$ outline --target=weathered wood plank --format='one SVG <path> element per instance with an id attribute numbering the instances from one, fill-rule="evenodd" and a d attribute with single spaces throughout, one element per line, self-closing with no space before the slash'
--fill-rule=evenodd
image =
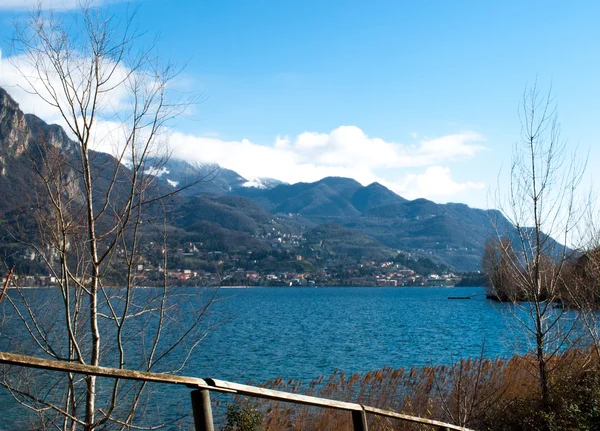
<path id="1" fill-rule="evenodd" d="M 251 396 L 279 401 L 330 408 L 352 411 L 361 411 L 363 407 L 359 404 L 339 401 L 285 392 L 235 383 L 209 378 L 204 380 L 212 387 L 222 389 L 232 390 L 241 395 Z"/>
<path id="2" fill-rule="evenodd" d="M 363 406 L 365 412 L 381 416 L 384 416 L 401 420 L 430 425 L 436 426 L 453 430 L 462 431 L 473 431 L 473 430 L 455 425 L 435 420 L 429 419 L 408 415 L 386 410 L 368 406 Z"/>
<path id="3" fill-rule="evenodd" d="M 62 361 L 50 360 L 29 356 L 0 352 L 0 363 L 58 371 L 106 377 L 174 384 L 178 384 L 201 388 L 209 388 L 205 381 L 199 378 L 174 375 L 169 374 L 135 371 L 122 369 L 102 367 L 86 365 L 78 363 Z"/>

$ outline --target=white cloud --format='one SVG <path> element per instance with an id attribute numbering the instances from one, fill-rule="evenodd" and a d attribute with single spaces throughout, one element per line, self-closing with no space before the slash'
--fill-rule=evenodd
<path id="1" fill-rule="evenodd" d="M 238 141 L 228 141 L 216 138 L 204 137 L 175 133 L 170 138 L 175 155 L 187 159 L 193 159 L 198 161 L 223 164 L 253 177 L 259 176 L 266 171 L 277 171 L 279 166 L 287 166 L 282 173 L 286 177 L 294 176 L 294 166 L 310 169 L 319 167 L 334 170 L 346 170 L 351 169 L 371 171 L 375 169 L 423 167 L 471 158 L 485 148 L 475 143 L 486 140 L 481 136 L 473 132 L 454 134 L 432 139 L 421 140 L 418 144 L 405 145 L 368 137 L 360 128 L 353 126 L 341 126 L 328 133 L 303 132 L 293 140 L 288 137 L 277 137 L 273 145 L 260 145 L 245 139 Z M 291 178 L 279 178 L 287 181 Z"/>
<path id="2" fill-rule="evenodd" d="M 427 158 L 433 155 L 439 159 L 455 159 L 463 156 L 467 157 L 471 157 L 484 148 L 482 146 L 474 145 L 469 145 L 470 142 L 480 142 L 484 139 L 479 135 L 473 132 L 467 132 L 465 133 L 450 135 L 434 139 L 422 141 L 418 152 L 423 156 Z"/>
<path id="3" fill-rule="evenodd" d="M 58 122 L 60 114 L 55 108 L 41 101 L 39 97 L 26 90 L 28 87 L 27 82 L 23 77 L 24 73 L 28 76 L 33 76 L 33 68 L 28 66 L 24 57 L 13 57 L 10 59 L 2 57 L 2 52 L 0 49 L 0 86 L 6 90 L 19 104 L 21 109 L 27 113 L 33 113 L 46 121 L 51 123 Z"/>
<path id="4" fill-rule="evenodd" d="M 66 126 L 58 109 L 43 101 L 40 97 L 32 92 L 32 88 L 39 92 L 41 96 L 47 99 L 52 99 L 42 82 L 37 76 L 39 72 L 47 76 L 44 80 L 50 83 L 54 89 L 62 88 L 58 74 L 50 64 L 40 64 L 34 65 L 30 59 L 25 55 L 4 58 L 0 49 L 0 85 L 17 101 L 24 112 L 35 114 L 49 123 L 55 123 Z M 114 118 L 130 103 L 127 85 L 112 85 L 126 80 L 131 81 L 137 77 L 130 73 L 125 67 L 105 61 L 103 66 L 106 73 L 114 68 L 114 72 L 105 87 L 111 87 L 110 91 L 101 94 L 97 102 L 99 113 L 106 120 Z M 86 66 L 90 64 L 89 58 L 73 54 L 70 60 L 73 73 L 87 70 Z M 58 98 L 62 101 L 63 106 L 67 106 L 66 97 L 57 89 Z M 74 82 L 85 82 L 85 76 L 74 77 Z"/>
<path id="5" fill-rule="evenodd" d="M 61 125 L 69 135 L 73 137 L 69 124 L 74 125 L 69 109 L 70 105 L 65 94 L 60 92 L 62 87 L 58 74 L 50 64 L 34 64 L 25 56 L 15 56 L 3 59 L 0 49 L 0 87 L 4 88 L 18 103 L 22 112 L 34 114 L 48 123 Z M 124 149 L 124 144 L 131 135 L 133 103 L 131 88 L 136 85 L 142 94 L 151 94 L 157 84 L 153 77 L 140 70 L 133 73 L 121 64 L 116 64 L 104 58 L 102 73 L 111 75 L 103 88 L 111 88 L 99 95 L 96 101 L 96 118 L 91 133 L 91 148 L 115 155 Z M 91 59 L 84 56 L 78 56 L 74 51 L 70 58 L 70 67 L 73 72 L 74 82 L 83 83 L 88 81 L 86 75 L 76 76 L 79 71 L 86 71 Z M 150 108 L 144 119 L 139 122 L 136 132 L 136 146 L 143 146 L 152 128 L 152 115 L 154 111 Z M 59 110 L 43 100 L 53 100 L 44 83 L 57 90 L 57 96 L 66 112 L 68 122 L 62 117 Z M 164 144 L 164 129 L 159 129 L 153 140 L 155 143 L 150 150 L 153 154 L 158 144 Z M 38 67 L 43 71 L 44 82 L 37 78 L 39 72 Z M 145 99 L 142 103 L 155 103 Z M 78 117 L 79 128 L 82 120 Z M 32 89 L 36 90 L 40 95 L 34 93 Z"/>
<path id="6" fill-rule="evenodd" d="M 328 133 L 305 132 L 292 139 L 288 136 L 276 138 L 272 145 L 260 145 L 244 139 L 238 141 L 196 136 L 175 132 L 170 137 L 170 146 L 175 157 L 185 160 L 206 163 L 216 163 L 233 170 L 247 178 L 270 177 L 290 183 L 316 181 L 327 176 L 341 176 L 353 178 L 365 185 L 377 181 L 407 198 L 425 197 L 445 200 L 465 191 L 485 188 L 482 182 L 457 182 L 452 179 L 450 168 L 441 165 L 471 158 L 485 148 L 478 144 L 486 139 L 472 131 L 423 140 L 416 144 L 406 145 L 369 137 L 359 128 L 354 126 L 341 126 Z"/>
<path id="7" fill-rule="evenodd" d="M 397 193 L 408 199 L 413 199 L 423 197 L 445 200 L 460 193 L 471 190 L 480 190 L 485 188 L 484 182 L 470 182 L 458 183 L 452 179 L 450 167 L 432 166 L 426 169 L 423 173 L 406 175 L 401 181 L 384 182 L 384 184 Z"/>
<path id="8" fill-rule="evenodd" d="M 265 189 L 267 187 L 258 179 L 253 179 L 251 180 L 246 182 L 242 184 L 242 187 L 251 188 Z"/>

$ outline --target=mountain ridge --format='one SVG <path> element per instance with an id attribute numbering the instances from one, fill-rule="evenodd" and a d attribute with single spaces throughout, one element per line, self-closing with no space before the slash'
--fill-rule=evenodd
<path id="1" fill-rule="evenodd" d="M 356 233 L 371 250 L 379 243 L 387 255 L 392 250 L 421 255 L 460 271 L 479 270 L 485 241 L 494 234 L 492 219 L 500 217 L 503 225 L 510 225 L 498 211 L 473 208 L 461 203 L 439 204 L 426 199 L 407 200 L 377 182 L 364 186 L 354 179 L 341 177 L 325 177 L 318 181 L 287 184 L 267 178 L 257 187 L 248 187 L 250 181 L 234 171 L 212 164 L 191 163 L 175 158 L 168 160 L 149 160 L 146 173 L 154 176 L 158 189 L 167 192 L 182 186 L 181 192 L 171 200 L 172 212 L 179 217 L 172 222 L 182 239 L 189 233 L 194 238 L 200 238 L 197 233 L 219 228 L 222 238 L 238 238 L 246 244 L 251 244 L 264 251 L 270 241 L 268 231 L 286 232 L 297 235 L 320 226 L 335 224 Z M 69 153 L 76 161 L 80 150 L 60 126 L 47 124 L 36 116 L 22 113 L 18 105 L 4 89 L 0 88 L 0 187 L 7 191 L 0 199 L 0 212 L 7 213 L 15 208 L 15 203 L 23 204 L 33 189 L 34 178 L 31 173 L 31 160 L 45 157 L 44 149 L 31 143 L 43 135 L 49 147 L 53 146 Z M 114 166 L 116 159 L 105 153 L 91 152 L 98 166 Z M 328 232 L 340 239 L 349 239 L 346 231 L 330 228 L 322 230 L 326 236 Z M 95 187 L 102 191 L 103 177 L 100 170 Z M 340 246 L 339 250 L 349 250 L 348 246 Z M 375 256 L 383 255 L 368 252 Z"/>

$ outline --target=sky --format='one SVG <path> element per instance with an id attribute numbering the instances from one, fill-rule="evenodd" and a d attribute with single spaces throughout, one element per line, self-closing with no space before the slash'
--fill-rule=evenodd
<path id="1" fill-rule="evenodd" d="M 600 2 L 594 1 L 385 1 L 323 0 L 314 1 L 146 0 L 125 2 L 96 0 L 96 7 L 107 8 L 118 18 L 137 8 L 135 23 L 143 35 L 135 41 L 141 45 L 154 43 L 158 57 L 183 66 L 176 85 L 181 91 L 200 95 L 200 101 L 174 120 L 167 139 L 174 156 L 190 161 L 217 163 L 238 172 L 246 178 L 271 177 L 290 183 L 315 181 L 327 176 L 350 176 L 365 185 L 377 181 L 408 199 L 426 198 L 439 202 L 462 202 L 481 209 L 494 206 L 489 197 L 498 187 L 506 189 L 512 149 L 520 136 L 518 109 L 524 90 L 535 82 L 543 91 L 552 88 L 567 149 L 589 158 L 584 187 L 593 184 L 600 161 L 599 128 L 600 122 L 600 25 Z M 0 0 L 0 84 L 28 111 L 50 122 L 61 122 L 57 113 L 22 90 L 14 65 L 21 60 L 9 48 L 14 25 L 24 21 L 38 0 Z M 56 17 L 70 17 L 78 2 L 74 0 L 48 0 L 42 5 L 55 10 Z"/>

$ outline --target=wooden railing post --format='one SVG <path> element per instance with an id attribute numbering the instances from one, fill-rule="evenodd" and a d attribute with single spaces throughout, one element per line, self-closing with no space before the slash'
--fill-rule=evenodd
<path id="1" fill-rule="evenodd" d="M 368 431 L 368 426 L 366 418 L 366 412 L 363 410 L 353 410 L 352 413 L 353 430 L 356 431 Z"/>
<path id="2" fill-rule="evenodd" d="M 214 431 L 214 428 L 209 390 L 205 389 L 198 389 L 191 392 L 194 422 L 196 431 Z"/>

